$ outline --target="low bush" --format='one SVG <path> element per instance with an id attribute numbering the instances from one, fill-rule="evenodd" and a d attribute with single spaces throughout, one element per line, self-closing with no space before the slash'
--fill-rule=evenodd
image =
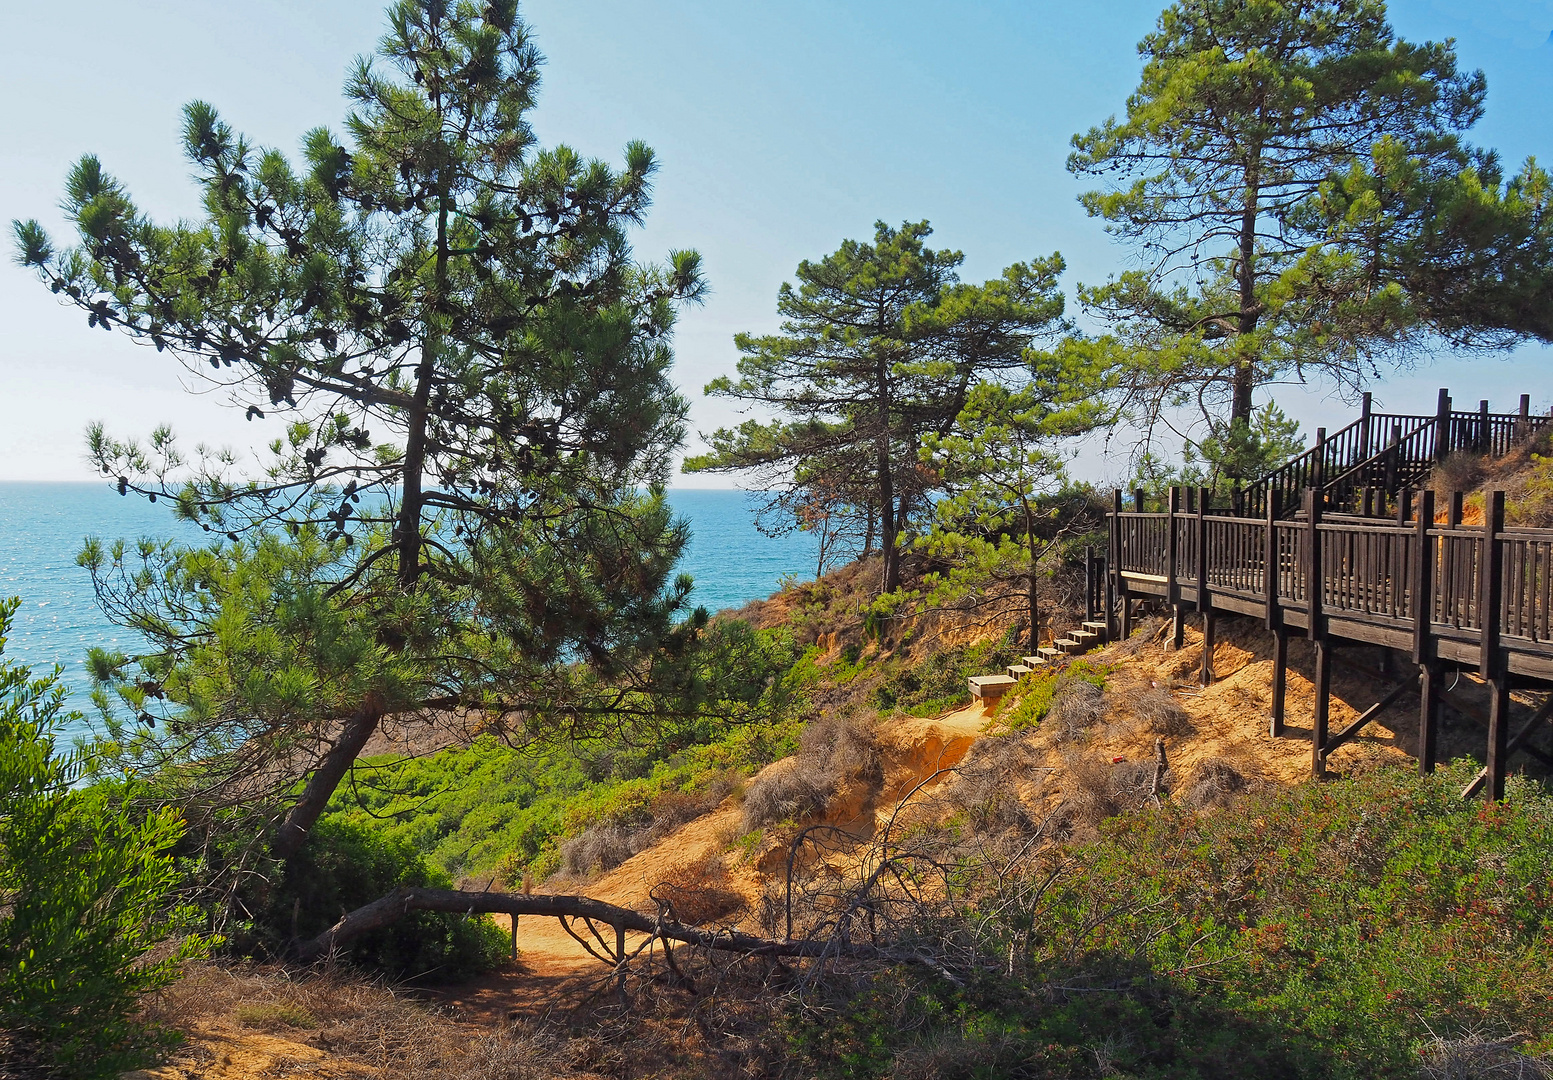
<path id="1" fill-rule="evenodd" d="M 174 892 L 178 878 L 171 850 L 183 833 L 183 818 L 173 810 L 136 811 L 128 788 L 76 787 L 83 771 L 80 756 L 56 748 L 58 725 L 81 717 L 64 712 L 65 692 L 55 672 L 35 679 L 30 669 L 5 661 L 4 648 L 18 600 L 0 601 L 0 1068 L 36 1066 L 44 1076 L 109 1077 L 143 1063 L 167 1039 L 138 1016 L 144 995 L 176 981 L 182 961 L 203 953 L 215 942 L 188 931 L 196 912 L 176 906 Z"/>
<path id="2" fill-rule="evenodd" d="M 1140 720 L 1143 730 L 1156 736 L 1180 737 L 1192 734 L 1195 729 L 1188 713 L 1168 691 L 1149 687 L 1127 702 L 1132 713 Z"/>
<path id="3" fill-rule="evenodd" d="M 921 941 L 976 940 L 983 963 L 959 984 L 900 970 L 832 984 L 829 998 L 809 995 L 791 1004 L 785 1029 L 796 1073 L 813 1077 L 978 1076 L 1202 1080 L 1251 1076 L 1345 1080 L 1545 1076 L 1553 1038 L 1553 796 L 1533 783 L 1515 781 L 1503 803 L 1462 802 L 1458 791 L 1478 766 L 1467 762 L 1422 778 L 1405 769 L 1380 769 L 1329 783 L 1248 792 L 1223 809 L 1199 812 L 1171 801 L 1106 825 L 1094 842 L 1062 846 L 1040 856 L 1001 894 L 1018 900 L 969 905 L 948 927 L 937 914 L 920 928 Z"/>
<path id="4" fill-rule="evenodd" d="M 1060 669 L 1040 668 L 1027 673 L 1005 696 L 999 704 L 997 715 L 1000 726 L 1011 731 L 1023 730 L 1042 722 L 1051 710 L 1059 691 L 1091 698 L 1088 691 L 1077 689 L 1076 683 L 1086 683 L 1098 690 L 1103 690 L 1110 672 L 1109 666 L 1081 658 L 1070 661 Z"/>
<path id="5" fill-rule="evenodd" d="M 277 882 L 268 889 L 254 927 L 255 940 L 238 944 L 283 956 L 295 941 L 310 939 L 336 922 L 341 914 L 368 903 L 400 887 L 451 888 L 453 883 L 445 873 L 428 865 L 411 844 L 356 823 L 326 818 L 318 823 Z M 460 978 L 494 968 L 508 955 L 508 937 L 487 918 L 435 912 L 413 912 L 390 926 L 364 935 L 350 944 L 347 958 L 356 965 L 400 980 L 434 976 L 440 981 Z"/>
<path id="6" fill-rule="evenodd" d="M 876 786 L 882 778 L 882 765 L 877 743 L 871 728 L 856 719 L 827 714 L 808 725 L 799 737 L 799 751 L 791 760 L 780 762 L 758 775 L 745 793 L 743 812 L 744 831 L 749 832 L 785 821 L 798 821 L 822 815 L 842 785 L 848 780 Z"/>
<path id="7" fill-rule="evenodd" d="M 897 659 L 885 666 L 883 678 L 869 695 L 869 703 L 882 712 L 899 712 L 915 716 L 932 716 L 970 704 L 968 677 L 1003 670 L 1017 658 L 1017 648 L 1006 636 L 971 645 L 961 645 L 939 650 L 919 659 Z"/>

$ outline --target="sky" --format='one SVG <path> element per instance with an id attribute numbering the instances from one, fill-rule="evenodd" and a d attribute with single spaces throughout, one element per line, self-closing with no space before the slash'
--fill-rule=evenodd
<path id="1" fill-rule="evenodd" d="M 700 388 L 735 365 L 734 333 L 776 329 L 775 293 L 802 259 L 823 257 L 847 238 L 869 238 L 875 221 L 931 220 L 935 245 L 964 251 L 966 280 L 993 278 L 1008 264 L 1060 250 L 1069 265 L 1064 284 L 1096 283 L 1128 267 L 1127 255 L 1075 201 L 1084 185 L 1064 169 L 1071 136 L 1122 110 L 1140 72 L 1135 43 L 1154 25 L 1162 0 L 929 2 L 854 0 L 526 0 L 521 9 L 548 61 L 533 123 L 540 140 L 619 163 L 626 142 L 643 138 L 660 158 L 653 211 L 633 241 L 640 258 L 659 259 L 677 247 L 700 250 L 712 291 L 705 305 L 685 311 L 676 336 L 676 379 L 692 403 L 690 450 L 702 433 L 743 419 L 732 402 L 704 398 Z M 346 108 L 339 88 L 352 57 L 372 50 L 385 25 L 379 0 L 79 1 L 67 5 L 0 0 L 5 30 L 0 46 L 0 220 L 37 217 L 60 240 L 70 239 L 57 207 L 68 168 L 84 152 L 96 153 L 154 219 L 194 216 L 199 204 L 179 143 L 182 105 L 203 98 L 252 141 L 296 153 L 303 132 L 321 123 L 338 129 Z M 94 328 L 8 258 L 0 268 L 0 480 L 90 480 L 82 431 L 94 419 L 125 436 L 170 422 L 184 442 L 249 448 L 275 436 L 273 425 L 249 423 L 165 356 Z M 1389 11 L 1398 34 L 1412 40 L 1454 38 L 1461 64 L 1487 73 L 1488 113 L 1471 136 L 1514 166 L 1530 154 L 1553 158 L 1553 0 L 1394 0 Z M 1553 402 L 1552 349 L 1528 345 L 1507 356 L 1438 359 L 1375 385 L 1377 409 L 1432 413 L 1436 388 L 1447 385 L 1468 408 L 1485 396 L 1504 412 L 1526 391 L 1540 409 Z M 1309 430 L 1345 424 L 1353 409 L 1320 386 L 1278 388 L 1277 401 Z M 1123 461 L 1093 449 L 1078 462 L 1077 472 L 1100 482 L 1121 475 Z M 679 477 L 682 486 L 730 486 L 728 477 Z"/>

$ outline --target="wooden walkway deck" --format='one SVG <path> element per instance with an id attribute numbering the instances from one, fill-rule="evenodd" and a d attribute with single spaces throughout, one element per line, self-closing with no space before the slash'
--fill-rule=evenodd
<path id="1" fill-rule="evenodd" d="M 1511 738 L 1510 690 L 1522 688 L 1553 691 L 1553 529 L 1506 529 L 1503 492 L 1486 492 L 1482 525 L 1464 525 L 1459 492 L 1438 513 L 1432 493 L 1400 493 L 1394 515 L 1384 518 L 1328 513 L 1329 494 L 1309 487 L 1291 518 L 1278 485 L 1269 485 L 1256 518 L 1210 509 L 1208 492 L 1194 492 L 1184 505 L 1181 489 L 1170 489 L 1164 512 L 1143 512 L 1141 497 L 1126 511 L 1118 491 L 1111 515 L 1102 606 L 1123 636 L 1129 634 L 1134 604 L 1143 597 L 1161 601 L 1173 611 L 1178 646 L 1184 611 L 1202 612 L 1205 638 L 1203 678 L 1210 680 L 1215 615 L 1229 612 L 1259 618 L 1276 637 L 1272 734 L 1282 733 L 1288 637 L 1293 633 L 1310 638 L 1316 649 L 1316 701 L 1312 729 L 1312 772 L 1321 775 L 1327 755 L 1415 685 L 1410 680 L 1341 733 L 1326 730 L 1333 650 L 1348 642 L 1382 646 L 1409 654 L 1418 671 L 1420 769 L 1433 770 L 1438 726 L 1441 676 L 1448 669 L 1476 671 L 1491 687 L 1487 766 L 1482 779 L 1489 798 L 1502 798 L 1509 754 L 1522 746 L 1550 709 L 1540 709 L 1526 730 Z"/>

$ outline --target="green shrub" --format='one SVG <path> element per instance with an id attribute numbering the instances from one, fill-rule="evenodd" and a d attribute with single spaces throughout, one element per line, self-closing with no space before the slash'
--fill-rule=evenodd
<path id="1" fill-rule="evenodd" d="M 1000 726 L 1010 731 L 1025 730 L 1037 724 L 1050 712 L 1054 696 L 1061 682 L 1066 679 L 1078 679 L 1104 689 L 1111 670 L 1109 666 L 1081 658 L 1072 661 L 1060 669 L 1037 668 L 1024 675 L 1005 695 L 999 703 L 997 715 Z"/>
<path id="2" fill-rule="evenodd" d="M 451 888 L 449 876 L 427 864 L 407 840 L 386 835 L 361 824 L 326 818 L 318 823 L 271 891 L 258 925 L 262 944 L 281 955 L 293 941 L 310 939 L 337 921 L 340 915 L 377 899 L 399 887 Z M 422 911 L 413 912 L 390 926 L 359 937 L 349 947 L 348 958 L 357 965 L 403 979 L 434 975 L 438 980 L 455 979 L 491 969 L 500 963 L 509 949 L 507 935 L 486 918 Z"/>
<path id="3" fill-rule="evenodd" d="M 34 680 L 29 669 L 3 662 L 4 645 L 17 600 L 0 602 L 0 1054 L 53 1068 L 55 1075 L 104 1078 L 143 1063 L 166 1037 L 135 1021 L 140 996 L 176 980 L 183 959 L 203 954 L 212 942 L 192 933 L 153 954 L 194 916 L 191 910 L 173 907 L 171 897 L 177 877 L 169 850 L 183 833 L 182 819 L 171 808 L 136 816 L 123 789 L 72 787 L 82 774 L 79 755 L 60 753 L 55 744 L 57 726 L 64 718 L 65 692 L 54 673 Z"/>
<path id="4" fill-rule="evenodd" d="M 1477 766 L 1469 762 L 1424 779 L 1401 769 L 1238 797 L 1225 810 L 1203 813 L 1172 805 L 1109 823 L 1095 843 L 1054 851 L 1030 875 L 1045 891 L 1014 885 L 1006 896 L 1040 898 L 969 907 L 963 938 L 978 937 L 986 963 L 961 987 L 906 971 L 889 972 L 793 1006 L 784 1025 L 799 1074 L 818 1077 L 1129 1077 L 1176 1080 L 1245 1077 L 1415 1080 L 1421 1059 L 1451 1040 L 1491 1037 L 1534 1057 L 1553 1049 L 1553 798 L 1539 786 L 1517 781 L 1504 804 L 1463 803 L 1457 792 Z M 936 938 L 956 931 L 936 922 L 922 928 Z"/>
<path id="5" fill-rule="evenodd" d="M 968 676 L 1000 672 L 1015 660 L 1017 650 L 1008 636 L 969 645 L 960 645 L 941 650 L 915 661 L 895 661 L 888 665 L 883 678 L 870 694 L 869 702 L 882 711 L 898 711 L 915 716 L 933 716 L 948 710 L 969 704 Z"/>

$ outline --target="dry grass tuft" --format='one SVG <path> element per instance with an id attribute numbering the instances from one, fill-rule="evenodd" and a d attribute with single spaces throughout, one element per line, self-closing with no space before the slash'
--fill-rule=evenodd
<path id="1" fill-rule="evenodd" d="M 1193 808 L 1202 809 L 1219 805 L 1249 788 L 1250 782 L 1245 775 L 1230 762 L 1222 758 L 1212 758 L 1198 764 L 1182 798 L 1183 803 Z"/>
<path id="2" fill-rule="evenodd" d="M 206 964 L 191 966 L 185 978 L 157 995 L 148 1005 L 149 1019 L 185 1031 L 201 1024 L 230 1020 L 328 1051 L 332 1056 L 411 1080 L 547 1080 L 619 1073 L 625 1056 L 593 1036 L 567 1037 L 554 1029 L 516 1026 L 495 1032 L 473 1028 L 454 1017 L 385 986 L 339 970 L 302 975 L 254 967 L 225 968 Z M 186 1053 L 199 1054 L 197 1043 Z"/>
<path id="3" fill-rule="evenodd" d="M 1180 737 L 1192 734 L 1195 729 L 1188 712 L 1168 691 L 1152 688 L 1143 691 L 1128 702 L 1131 711 L 1142 723 L 1143 729 L 1149 733 L 1157 736 Z"/>
<path id="4" fill-rule="evenodd" d="M 1016 832 L 1027 835 L 1035 826 L 1035 821 L 1018 791 L 1020 782 L 1044 775 L 1037 771 L 1042 756 L 1032 732 L 988 736 L 974 741 L 942 792 L 950 807 L 966 813 L 973 828 L 982 832 Z"/>
<path id="5" fill-rule="evenodd" d="M 737 785 L 738 778 L 728 777 L 699 793 L 669 792 L 656 799 L 642 820 L 629 822 L 605 821 L 592 826 L 577 836 L 562 842 L 560 849 L 562 871 L 569 876 L 582 878 L 609 871 L 640 852 L 655 845 L 681 826 L 716 808 Z"/>
<path id="6" fill-rule="evenodd" d="M 1051 706 L 1041 725 L 1054 743 L 1080 742 L 1085 740 L 1095 725 L 1107 716 L 1108 706 L 1103 689 L 1080 677 L 1065 675 L 1059 677 L 1053 693 Z"/>
<path id="7" fill-rule="evenodd" d="M 883 766 L 878 744 L 872 729 L 861 721 L 831 714 L 814 721 L 801 733 L 799 754 L 767 769 L 748 786 L 743 805 L 743 821 L 745 833 L 784 821 L 801 821 L 822 815 L 844 783 L 852 780 L 876 787 L 883 779 Z"/>
<path id="8" fill-rule="evenodd" d="M 1138 810 L 1149 801 L 1152 792 L 1156 765 L 1153 761 L 1125 761 L 1113 763 L 1092 757 L 1070 754 L 1065 758 L 1064 783 L 1066 799 L 1066 823 L 1073 830 L 1089 833 L 1105 819 Z M 1173 774 L 1168 768 L 1161 783 L 1161 793 L 1170 790 Z"/>
<path id="9" fill-rule="evenodd" d="M 746 907 L 743 897 L 733 889 L 723 855 L 713 854 L 679 867 L 664 881 L 652 890 L 653 898 L 670 904 L 675 918 L 687 925 L 699 926 L 723 921 Z"/>
<path id="10" fill-rule="evenodd" d="M 1491 1039 L 1477 1033 L 1471 1033 L 1461 1038 L 1450 1040 L 1437 1037 L 1421 1051 L 1420 1080 L 1553 1080 L 1553 1061 L 1546 1055 L 1533 1056 L 1522 1053 L 1518 1048 L 1524 1037 L 1515 1036 L 1501 1039 Z"/>

